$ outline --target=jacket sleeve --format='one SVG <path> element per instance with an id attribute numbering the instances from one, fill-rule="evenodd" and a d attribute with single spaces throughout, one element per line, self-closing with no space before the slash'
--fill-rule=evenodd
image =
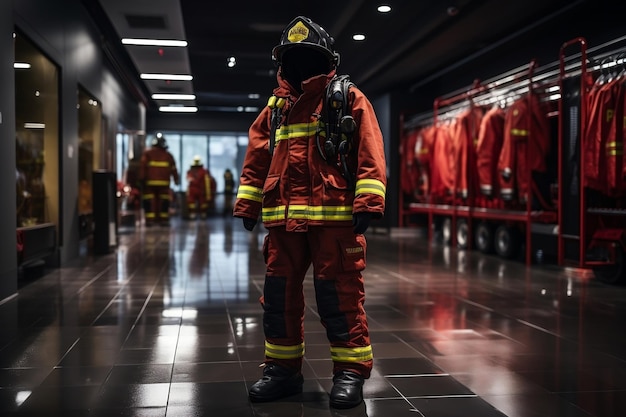
<path id="1" fill-rule="evenodd" d="M 172 176 L 176 185 L 180 185 L 180 176 L 176 166 L 175 160 L 172 154 L 168 153 L 170 161 L 171 173 Z"/>
<path id="2" fill-rule="evenodd" d="M 375 218 L 380 218 L 384 215 L 387 177 L 386 172 L 386 163 L 384 151 L 383 136 L 376 116 L 373 107 L 365 95 L 358 88 L 354 87 L 350 90 L 355 95 L 352 107 L 352 113 L 357 126 L 353 142 L 357 156 L 355 199 L 353 205 L 353 213 L 364 212 L 372 213 Z"/>
<path id="3" fill-rule="evenodd" d="M 268 173 L 271 161 L 271 156 L 268 149 L 270 129 L 270 109 L 265 106 L 249 129 L 249 137 L 248 144 L 245 156 L 233 213 L 234 217 L 239 217 L 258 218 L 261 212 L 263 192 L 263 186 Z"/>

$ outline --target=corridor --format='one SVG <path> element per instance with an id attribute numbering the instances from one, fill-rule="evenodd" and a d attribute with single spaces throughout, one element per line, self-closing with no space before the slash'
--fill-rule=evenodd
<path id="1" fill-rule="evenodd" d="M 527 268 L 520 262 L 430 245 L 413 230 L 370 230 L 367 235 L 366 304 L 374 355 L 374 371 L 365 386 L 365 403 L 353 410 L 335 410 L 328 408 L 328 393 L 331 387 L 331 361 L 325 333 L 316 314 L 312 278 L 305 281 L 306 296 L 304 393 L 272 403 L 249 404 L 246 389 L 261 376 L 264 344 L 260 298 L 265 270 L 260 250 L 265 230 L 245 231 L 239 219 L 213 217 L 207 220 L 185 221 L 175 218 L 170 228 L 141 228 L 120 231 L 116 253 L 97 257 L 89 256 L 64 268 L 47 270 L 42 278 L 22 282 L 18 295 L 0 302 L 0 416 L 285 417 L 365 416 L 374 417 L 495 417 L 626 416 L 626 288 L 601 284 L 583 273 L 544 265 Z"/>

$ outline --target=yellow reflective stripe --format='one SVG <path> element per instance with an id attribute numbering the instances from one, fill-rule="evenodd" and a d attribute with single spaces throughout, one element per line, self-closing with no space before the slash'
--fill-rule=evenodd
<path id="1" fill-rule="evenodd" d="M 290 205 L 287 214 L 288 218 L 295 219 L 320 220 L 326 220 L 343 221 L 352 219 L 352 206 L 319 206 L 297 205 Z"/>
<path id="2" fill-rule="evenodd" d="M 257 202 L 262 202 L 263 191 L 262 188 L 255 187 L 247 185 L 240 185 L 238 190 L 237 197 L 238 198 L 250 200 Z"/>
<path id="3" fill-rule="evenodd" d="M 511 129 L 511 134 L 517 136 L 527 136 L 529 135 L 529 131 L 525 129 Z"/>
<path id="4" fill-rule="evenodd" d="M 146 185 L 151 186 L 169 186 L 170 182 L 169 180 L 148 180 L 147 182 L 146 180 Z"/>
<path id="5" fill-rule="evenodd" d="M 153 167 L 163 167 L 168 168 L 170 165 L 170 163 L 166 161 L 149 161 L 148 164 L 148 166 Z"/>
<path id="6" fill-rule="evenodd" d="M 146 212 L 145 215 L 146 218 L 155 218 L 156 216 L 157 215 L 153 212 Z"/>
<path id="7" fill-rule="evenodd" d="M 373 179 L 361 179 L 357 181 L 355 189 L 355 195 L 368 194 L 373 194 L 378 195 L 385 198 L 386 191 L 386 187 L 381 181 Z"/>
<path id="8" fill-rule="evenodd" d="M 318 121 L 310 123 L 302 123 L 290 125 L 281 126 L 276 132 L 276 141 L 296 138 L 301 137 L 306 137 L 314 135 L 317 131 L 320 124 Z"/>
<path id="9" fill-rule="evenodd" d="M 265 341 L 265 356 L 277 359 L 295 359 L 303 357 L 305 352 L 305 348 L 303 343 L 297 345 L 289 346 L 285 346 L 275 345 Z"/>
<path id="10" fill-rule="evenodd" d="M 350 221 L 352 218 L 352 206 L 319 206 L 297 205 L 290 205 L 285 218 L 286 205 L 274 207 L 264 207 L 262 210 L 262 221 L 278 221 L 286 218 L 293 219 L 315 220 L 318 221 L 322 220 L 337 221 Z"/>
<path id="11" fill-rule="evenodd" d="M 349 348 L 337 347 L 332 347 L 330 348 L 332 360 L 338 362 L 359 362 L 368 361 L 373 359 L 373 354 L 371 346 L 364 347 Z"/>
<path id="12" fill-rule="evenodd" d="M 265 223 L 265 221 L 275 221 L 283 219 L 286 206 L 282 205 L 277 207 L 264 207 L 262 210 L 262 219 Z"/>
<path id="13" fill-rule="evenodd" d="M 619 156 L 623 155 L 623 146 L 622 142 L 612 141 L 606 143 L 606 155 L 609 156 Z"/>
<path id="14" fill-rule="evenodd" d="M 156 196 L 153 194 L 144 194 L 143 197 L 144 200 L 149 200 L 154 198 Z"/>

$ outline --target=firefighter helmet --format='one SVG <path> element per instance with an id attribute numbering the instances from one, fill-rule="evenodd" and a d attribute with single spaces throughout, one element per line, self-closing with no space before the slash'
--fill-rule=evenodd
<path id="1" fill-rule="evenodd" d="M 315 49 L 323 53 L 334 67 L 339 64 L 339 54 L 333 50 L 334 39 L 327 33 L 325 29 L 307 17 L 302 16 L 298 16 L 289 23 L 282 33 L 279 45 L 275 46 L 272 51 L 272 59 L 280 66 L 282 58 L 285 51 L 295 46 L 302 46 Z"/>
<path id="2" fill-rule="evenodd" d="M 195 155 L 193 158 L 193 164 L 194 166 L 198 166 L 202 165 L 201 159 L 199 155 Z"/>
<path id="3" fill-rule="evenodd" d="M 162 133 L 158 132 L 156 135 L 152 140 L 151 143 L 152 146 L 161 147 L 159 148 L 167 149 L 168 148 L 166 140 Z"/>

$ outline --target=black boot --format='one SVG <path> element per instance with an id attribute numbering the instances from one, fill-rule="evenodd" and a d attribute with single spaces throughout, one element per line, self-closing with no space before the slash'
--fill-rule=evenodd
<path id="1" fill-rule="evenodd" d="M 303 377 L 301 373 L 290 370 L 273 363 L 267 363 L 263 371 L 263 377 L 253 384 L 249 391 L 249 397 L 252 402 L 262 402 L 271 401 L 302 392 L 303 381 Z"/>
<path id="2" fill-rule="evenodd" d="M 343 409 L 353 408 L 360 404 L 363 400 L 363 390 L 364 378 L 356 373 L 348 371 L 338 371 L 333 378 L 333 387 L 330 393 L 330 406 L 334 408 Z"/>

